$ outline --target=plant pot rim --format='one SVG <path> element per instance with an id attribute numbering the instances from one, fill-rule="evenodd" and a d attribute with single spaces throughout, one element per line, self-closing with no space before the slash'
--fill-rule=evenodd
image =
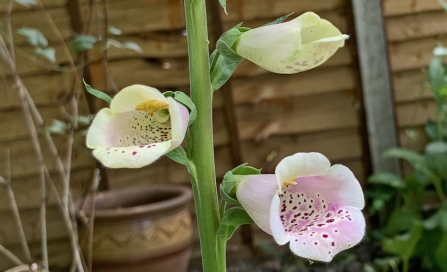
<path id="1" fill-rule="evenodd" d="M 118 207 L 95 209 L 94 214 L 96 220 L 120 217 L 130 217 L 134 218 L 140 215 L 152 214 L 155 215 L 184 208 L 187 203 L 192 197 L 192 193 L 189 187 L 178 185 L 147 185 L 147 186 L 117 189 L 97 193 L 95 197 L 95 203 L 97 203 L 114 199 L 122 199 L 131 195 L 137 195 L 141 196 L 146 194 L 148 198 L 163 194 L 178 194 L 162 200 L 159 200 L 153 203 L 142 204 L 128 207 L 116 208 Z M 78 203 L 79 210 L 84 212 L 86 216 L 90 216 L 91 207 L 89 204 L 92 200 L 92 196 L 88 196 L 84 201 L 80 200 Z"/>

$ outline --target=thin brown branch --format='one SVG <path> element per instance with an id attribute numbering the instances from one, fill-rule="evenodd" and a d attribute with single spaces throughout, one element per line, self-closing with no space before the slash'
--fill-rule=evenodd
<path id="1" fill-rule="evenodd" d="M 5 17 L 5 24 L 8 35 L 9 53 L 9 59 L 5 59 L 9 64 L 14 80 L 14 82 L 19 91 L 19 95 L 21 99 L 22 109 L 31 138 L 31 139 L 37 158 L 39 170 L 39 177 L 41 198 L 40 211 L 41 249 L 44 269 L 49 272 L 48 259 L 46 223 L 46 190 L 44 166 L 44 161 L 38 135 L 28 106 L 26 93 L 23 90 L 22 83 L 18 75 L 15 64 L 15 57 L 12 32 L 10 16 L 11 16 L 13 1 L 10 0 L 8 10 Z M 6 47 L 2 47 L 2 55 L 6 56 L 8 55 Z"/>
<path id="2" fill-rule="evenodd" d="M 0 244 L 0 253 L 2 253 L 2 254 L 16 265 L 23 265 L 23 262 L 10 251 L 4 247 L 4 246 Z"/>
<path id="3" fill-rule="evenodd" d="M 95 200 L 98 187 L 100 180 L 100 171 L 99 169 L 95 169 L 92 184 L 90 188 L 90 194 L 92 198 L 92 202 L 88 227 L 89 232 L 88 239 L 88 250 L 87 254 L 88 258 L 88 263 L 89 271 L 94 271 L 92 270 L 93 256 L 93 237 L 94 229 L 95 207 Z"/>
<path id="4" fill-rule="evenodd" d="M 7 193 L 10 206 L 16 226 L 18 233 L 21 245 L 25 258 L 28 263 L 32 262 L 31 254 L 28 246 L 26 237 L 20 215 L 18 207 L 13 190 L 11 186 L 10 162 L 10 153 L 8 148 L 7 151 L 6 157 L 7 167 L 7 176 L 6 180 L 1 177 L 4 182 L 1 182 L 4 186 Z"/>

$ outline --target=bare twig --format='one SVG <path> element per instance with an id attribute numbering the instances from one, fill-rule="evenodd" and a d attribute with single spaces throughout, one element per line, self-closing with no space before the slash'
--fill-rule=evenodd
<path id="1" fill-rule="evenodd" d="M 92 270 L 93 248 L 93 235 L 94 229 L 95 207 L 95 200 L 98 187 L 100 179 L 100 171 L 99 169 L 95 169 L 93 177 L 93 181 L 90 190 L 92 201 L 89 220 L 88 223 L 88 228 L 89 232 L 88 239 L 88 250 L 87 254 L 88 258 L 88 263 L 89 271 L 94 271 Z"/>
<path id="2" fill-rule="evenodd" d="M 40 210 L 41 238 L 41 246 L 44 270 L 49 271 L 48 260 L 47 238 L 46 225 L 46 190 L 44 166 L 44 162 L 41 148 L 37 132 L 29 110 L 26 94 L 21 86 L 23 86 L 16 69 L 15 62 L 15 57 L 11 24 L 10 18 L 13 4 L 13 0 L 10 0 L 7 12 L 5 18 L 5 28 L 8 34 L 9 54 L 9 58 L 7 58 L 7 51 L 6 47 L 2 47 L 2 56 L 5 56 L 5 60 L 9 60 L 9 65 L 14 78 L 14 82 L 18 89 L 21 100 L 23 113 L 30 133 L 31 139 L 37 158 L 39 169 L 39 175 L 41 198 Z"/>
<path id="3" fill-rule="evenodd" d="M 20 241 L 25 258 L 28 263 L 32 263 L 32 258 L 27 242 L 26 237 L 20 216 L 18 207 L 13 190 L 11 186 L 10 162 L 10 153 L 8 148 L 7 151 L 6 157 L 7 167 L 7 176 L 6 181 L 2 176 L 3 182 L 1 182 L 4 186 L 8 196 L 10 206 L 14 219 L 17 229 Z"/>
<path id="4" fill-rule="evenodd" d="M 3 245 L 0 244 L 0 253 L 1 253 L 14 263 L 16 265 L 23 265 L 23 262 L 10 251 L 6 249 Z"/>

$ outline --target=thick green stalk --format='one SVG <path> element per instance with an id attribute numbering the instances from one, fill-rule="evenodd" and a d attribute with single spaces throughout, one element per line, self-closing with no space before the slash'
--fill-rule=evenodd
<path id="1" fill-rule="evenodd" d="M 197 215 L 202 254 L 203 268 L 203 272 L 225 272 L 225 257 L 221 257 L 224 253 L 217 244 L 216 234 L 218 229 L 220 220 L 218 207 L 214 161 L 213 136 L 212 123 L 212 92 L 211 81 L 209 71 L 209 58 L 207 25 L 205 0 L 184 0 L 188 42 L 191 98 L 197 109 L 198 114 L 191 131 L 192 143 L 191 161 L 195 169 L 195 177 L 192 178 L 192 182 Z"/>

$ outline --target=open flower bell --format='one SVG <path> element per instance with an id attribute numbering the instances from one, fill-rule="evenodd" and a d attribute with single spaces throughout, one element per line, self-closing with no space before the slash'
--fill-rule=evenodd
<path id="1" fill-rule="evenodd" d="M 157 89 L 142 85 L 132 85 L 121 90 L 113 99 L 109 108 L 105 108 L 99 111 L 92 123 L 87 135 L 87 146 L 93 150 L 93 155 L 107 167 L 114 168 L 138 168 L 150 164 L 168 152 L 179 146 L 183 140 L 188 125 L 189 113 L 184 106 L 170 97 L 164 97 Z"/>
<path id="2" fill-rule="evenodd" d="M 312 12 L 307 12 L 293 20 L 283 23 L 256 28 L 243 33 L 241 35 L 233 47 L 238 54 L 243 57 L 271 72 L 285 74 L 292 74 L 308 70 L 320 65 L 335 53 L 339 48 L 344 46 L 345 41 L 349 36 L 341 33 L 333 24 L 326 20 L 322 19 L 316 14 Z"/>
<path id="3" fill-rule="evenodd" d="M 299 256 L 314 260 L 329 262 L 339 252 L 355 245 L 361 241 L 365 232 L 365 221 L 361 211 L 364 206 L 364 197 L 360 184 L 353 174 L 347 167 L 340 165 L 331 166 L 329 160 L 323 155 L 319 153 L 299 153 L 285 158 L 278 165 L 274 175 L 259 175 L 237 176 L 238 181 L 236 193 L 238 200 L 256 224 L 263 230 L 272 235 L 277 243 L 281 245 L 289 242 L 291 251 Z"/>

